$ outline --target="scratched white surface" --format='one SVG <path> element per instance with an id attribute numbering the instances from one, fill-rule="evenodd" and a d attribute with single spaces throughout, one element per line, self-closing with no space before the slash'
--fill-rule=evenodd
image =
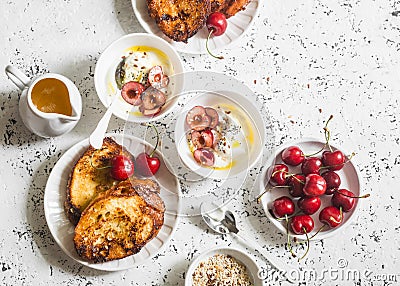
<path id="1" fill-rule="evenodd" d="M 220 62 L 206 55 L 200 56 L 182 55 L 186 70 L 211 70 L 225 73 L 241 80 L 256 92 L 267 108 L 263 111 L 270 116 L 275 136 L 273 145 L 310 135 L 321 136 L 320 125 L 331 113 L 336 117 L 331 126 L 336 142 L 347 145 L 357 152 L 356 158 L 364 184 L 364 193 L 371 193 L 371 197 L 363 202 L 359 217 L 354 224 L 336 236 L 313 244 L 310 253 L 300 265 L 304 271 L 316 273 L 318 277 L 305 279 L 302 285 L 400 285 L 400 196 L 399 192 L 400 174 L 400 1 L 345 0 L 287 1 L 265 0 L 260 14 L 247 35 L 230 48 L 221 52 L 226 58 Z M 11 63 L 32 77 L 48 71 L 64 74 L 73 80 L 81 92 L 84 106 L 82 119 L 74 130 L 67 135 L 45 140 L 31 134 L 23 125 L 18 113 L 18 90 L 6 77 L 4 73 L 0 72 L 0 217 L 0 285 L 183 285 L 186 271 L 191 260 L 201 252 L 215 245 L 243 246 L 230 238 L 209 232 L 199 217 L 182 218 L 174 237 L 165 250 L 147 263 L 127 271 L 111 273 L 100 272 L 81 266 L 66 256 L 52 238 L 44 218 L 43 197 L 47 177 L 58 158 L 72 145 L 88 136 L 105 111 L 94 91 L 93 74 L 97 58 L 109 43 L 127 33 L 144 32 L 134 17 L 129 0 L 101 1 L 90 0 L 38 1 L 9 0 L 0 2 L 0 68 Z M 239 226 L 268 250 L 293 265 L 297 265 L 285 249 L 285 239 L 265 217 L 261 207 L 249 201 L 253 191 L 251 181 L 229 205 L 237 213 Z M 125 123 L 114 117 L 108 131 L 123 132 Z M 264 270 L 267 265 L 258 254 L 250 251 Z M 356 274 L 347 279 L 346 270 L 355 270 Z M 269 285 L 281 285 L 270 276 L 268 280 Z M 137 128 L 139 136 L 143 136 L 144 129 Z"/>

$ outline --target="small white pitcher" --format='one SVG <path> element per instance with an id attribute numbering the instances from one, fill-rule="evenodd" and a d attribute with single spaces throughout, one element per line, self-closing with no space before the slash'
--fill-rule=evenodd
<path id="1" fill-rule="evenodd" d="M 71 80 L 61 75 L 52 73 L 48 73 L 31 80 L 28 77 L 15 67 L 9 65 L 4 69 L 8 77 L 22 92 L 20 97 L 19 106 L 19 112 L 25 126 L 31 131 L 39 136 L 46 138 L 58 136 L 68 132 L 73 129 L 81 117 L 82 109 L 82 101 L 81 96 L 77 88 Z M 32 90 L 36 83 L 45 78 L 54 78 L 63 82 L 66 86 L 68 90 L 70 102 L 72 109 L 72 115 L 68 116 L 63 114 L 42 112 L 32 103 Z"/>

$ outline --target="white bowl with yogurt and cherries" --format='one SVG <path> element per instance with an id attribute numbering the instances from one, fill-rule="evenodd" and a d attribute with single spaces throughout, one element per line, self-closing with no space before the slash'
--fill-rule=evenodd
<path id="1" fill-rule="evenodd" d="M 264 143 L 265 133 L 264 123 L 256 107 L 247 97 L 233 92 L 221 91 L 202 94 L 192 99 L 186 104 L 177 120 L 175 127 L 175 142 L 180 158 L 189 169 L 201 176 L 214 179 L 224 179 L 249 170 L 261 157 Z"/>
<path id="2" fill-rule="evenodd" d="M 126 35 L 113 42 L 101 55 L 96 65 L 94 81 L 97 93 L 104 106 L 109 107 L 113 102 L 112 109 L 113 114 L 122 119 L 132 122 L 145 122 L 157 120 L 167 115 L 177 105 L 177 97 L 181 92 L 183 83 L 181 82 L 182 77 L 174 77 L 174 75 L 183 73 L 183 66 L 180 57 L 171 45 L 159 37 L 143 33 L 135 33 Z"/>

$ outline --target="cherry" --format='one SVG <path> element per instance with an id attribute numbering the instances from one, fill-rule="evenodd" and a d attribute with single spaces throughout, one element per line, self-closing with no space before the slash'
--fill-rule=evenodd
<path id="1" fill-rule="evenodd" d="M 355 200 L 356 196 L 351 192 L 345 189 L 339 189 L 333 194 L 332 199 L 332 205 L 338 208 L 342 208 L 343 213 L 344 212 L 348 212 L 353 209 L 353 208 L 355 204 Z"/>
<path id="2" fill-rule="evenodd" d="M 291 146 L 282 151 L 281 157 L 284 163 L 288 164 L 286 165 L 296 166 L 300 164 L 304 161 L 304 155 L 300 148 L 296 146 Z"/>
<path id="3" fill-rule="evenodd" d="M 314 222 L 311 216 L 307 215 L 296 215 L 291 219 L 291 223 L 290 224 L 291 228 L 294 233 L 299 235 L 302 234 L 310 233 L 314 228 Z"/>
<path id="4" fill-rule="evenodd" d="M 269 181 L 270 184 L 273 185 L 281 186 L 285 185 L 286 181 L 286 178 L 289 170 L 287 166 L 283 164 L 277 164 L 272 167 L 272 172 L 271 177 Z"/>
<path id="5" fill-rule="evenodd" d="M 298 204 L 298 207 L 302 210 L 304 214 L 309 215 L 311 215 L 317 212 L 321 205 L 321 201 L 319 197 L 317 196 L 313 197 L 304 197 L 299 200 L 297 204 Z"/>
<path id="6" fill-rule="evenodd" d="M 317 174 L 310 174 L 306 176 L 305 184 L 303 190 L 304 194 L 307 196 L 319 196 L 325 193 L 326 189 L 326 182 L 323 177 Z"/>
<path id="7" fill-rule="evenodd" d="M 123 155 L 118 155 L 114 157 L 110 160 L 111 165 L 111 169 L 110 173 L 112 177 L 116 180 L 122 181 L 126 179 L 134 174 L 134 164 L 131 159 Z"/>
<path id="8" fill-rule="evenodd" d="M 321 158 L 323 165 L 327 167 L 330 170 L 335 171 L 342 169 L 345 162 L 345 157 L 341 151 L 337 150 L 332 152 L 330 151 L 324 151 Z"/>
<path id="9" fill-rule="evenodd" d="M 343 220 L 343 216 L 342 211 L 334 206 L 328 206 L 321 210 L 320 214 L 319 215 L 319 219 L 324 225 L 328 225 L 329 227 L 334 228 L 341 224 Z"/>
<path id="10" fill-rule="evenodd" d="M 146 125 L 151 127 L 155 130 L 156 136 L 156 143 L 154 148 L 150 154 L 145 153 L 147 152 L 140 153 L 137 157 L 135 162 L 136 164 L 136 169 L 138 174 L 144 177 L 149 177 L 156 174 L 159 169 L 160 165 L 160 159 L 154 155 L 159 143 L 159 134 L 157 128 L 152 124 L 146 124 Z"/>
<path id="11" fill-rule="evenodd" d="M 203 148 L 198 148 L 200 149 L 196 149 L 193 153 L 194 158 L 199 164 L 210 167 L 214 165 L 215 159 L 214 153 L 209 149 Z"/>
<path id="12" fill-rule="evenodd" d="M 140 83 L 132 81 L 125 83 L 122 87 L 121 94 L 122 98 L 128 103 L 132 105 L 137 106 L 141 105 L 142 102 L 141 95 L 145 89 L 145 87 Z"/>
<path id="13" fill-rule="evenodd" d="M 322 166 L 322 162 L 319 158 L 315 157 L 309 157 L 304 160 L 301 167 L 302 173 L 307 176 L 309 174 L 318 174 Z"/>
<path id="14" fill-rule="evenodd" d="M 304 176 L 300 174 L 294 174 L 296 175 L 288 176 L 287 179 L 287 183 L 289 187 L 289 194 L 293 197 L 301 197 L 304 195 L 303 188 L 305 184 L 305 176 Z"/>
<path id="15" fill-rule="evenodd" d="M 211 35 L 215 36 L 219 36 L 223 34 L 226 30 L 227 26 L 227 22 L 226 17 L 223 13 L 218 12 L 214 12 L 208 16 L 206 23 L 207 28 L 209 32 L 209 34 L 206 43 L 206 48 L 208 53 L 213 57 L 219 59 L 223 59 L 223 57 L 221 56 L 216 56 L 211 53 L 208 47 L 208 43 L 211 36 Z"/>
<path id="16" fill-rule="evenodd" d="M 320 175 L 325 179 L 327 186 L 327 188 L 325 194 L 328 195 L 332 195 L 339 187 L 341 183 L 341 181 L 340 177 L 336 172 L 332 171 L 328 171 Z"/>
<path id="17" fill-rule="evenodd" d="M 293 201 L 288 197 L 287 196 L 283 196 L 274 200 L 273 204 L 272 205 L 272 210 L 271 210 L 273 214 L 276 218 L 281 218 L 289 216 L 293 214 L 295 210 L 295 205 Z"/>

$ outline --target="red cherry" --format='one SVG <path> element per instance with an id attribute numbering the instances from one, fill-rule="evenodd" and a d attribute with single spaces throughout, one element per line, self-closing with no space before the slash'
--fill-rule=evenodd
<path id="1" fill-rule="evenodd" d="M 303 188 L 305 184 L 305 180 L 306 180 L 305 176 L 304 176 L 300 174 L 294 174 L 296 175 L 289 176 L 287 179 L 287 183 L 289 187 L 289 194 L 293 197 L 301 197 L 304 195 Z"/>
<path id="2" fill-rule="evenodd" d="M 301 198 L 298 202 L 298 207 L 302 210 L 304 214 L 309 215 L 311 215 L 317 212 L 321 205 L 321 201 L 319 197 L 317 196 L 313 197 L 305 197 Z"/>
<path id="3" fill-rule="evenodd" d="M 132 105 L 137 106 L 141 105 L 142 102 L 141 95 L 145 89 L 145 87 L 140 83 L 132 81 L 126 83 L 122 86 L 121 95 L 126 102 Z"/>
<path id="4" fill-rule="evenodd" d="M 295 205 L 294 203 L 290 198 L 286 196 L 282 196 L 282 197 L 275 199 L 272 205 L 272 211 L 273 215 L 277 218 L 281 218 L 287 216 L 289 216 L 293 214 L 295 210 Z"/>
<path id="5" fill-rule="evenodd" d="M 281 157 L 284 163 L 288 164 L 286 165 L 296 166 L 303 162 L 305 157 L 304 156 L 304 155 L 300 148 L 296 146 L 291 146 L 282 151 Z"/>
<path id="6" fill-rule="evenodd" d="M 345 189 L 339 189 L 333 194 L 332 199 L 332 205 L 338 208 L 342 208 L 343 213 L 344 212 L 348 212 L 354 208 L 355 202 L 355 198 L 356 198 L 355 194 Z"/>
<path id="7" fill-rule="evenodd" d="M 334 228 L 341 224 L 343 220 L 343 216 L 340 210 L 337 208 L 333 206 L 328 206 L 321 210 L 320 214 L 319 215 L 319 219 L 323 224 L 327 225 L 332 228 Z"/>
<path id="8" fill-rule="evenodd" d="M 198 148 L 200 149 L 196 149 L 193 154 L 194 158 L 199 164 L 211 167 L 212 166 L 214 165 L 215 159 L 214 154 L 211 150 L 203 148 Z"/>
<path id="9" fill-rule="evenodd" d="M 143 152 L 138 155 L 135 161 L 136 165 L 136 170 L 138 174 L 144 177 L 149 177 L 157 173 L 158 170 L 160 166 L 160 162 L 159 158 L 152 156 L 148 155 L 148 154 Z"/>
<path id="10" fill-rule="evenodd" d="M 290 223 L 292 231 L 296 234 L 300 235 L 301 234 L 310 233 L 314 228 L 314 222 L 310 215 L 297 215 L 292 218 Z"/>
<path id="11" fill-rule="evenodd" d="M 213 57 L 219 59 L 223 59 L 223 57 L 221 56 L 216 56 L 210 52 L 208 45 L 209 40 L 211 36 L 211 35 L 218 36 L 222 35 L 226 30 L 227 26 L 227 22 L 226 17 L 223 13 L 217 12 L 213 12 L 215 13 L 210 14 L 207 19 L 206 24 L 207 27 L 209 32 L 206 43 L 206 49 L 209 54 Z"/>
<path id="12" fill-rule="evenodd" d="M 272 185 L 282 186 L 286 184 L 286 179 L 289 169 L 286 165 L 282 164 L 277 164 L 273 166 L 272 165 L 271 179 L 270 177 L 269 183 Z"/>
<path id="13" fill-rule="evenodd" d="M 328 167 L 328 169 L 333 171 L 342 169 L 345 162 L 345 157 L 341 151 L 337 150 L 333 152 L 328 151 L 324 151 L 322 154 L 322 162 L 324 166 Z"/>
<path id="14" fill-rule="evenodd" d="M 320 175 L 316 174 L 310 174 L 306 176 L 306 178 L 305 185 L 303 189 L 304 194 L 308 196 L 319 196 L 325 193 L 326 189 L 326 182 Z"/>
<path id="15" fill-rule="evenodd" d="M 131 159 L 123 155 L 118 155 L 114 157 L 110 160 L 111 166 L 111 176 L 116 180 L 122 181 L 126 179 L 134 174 L 134 164 Z"/>
<path id="16" fill-rule="evenodd" d="M 310 158 L 306 158 L 302 164 L 301 168 L 302 172 L 304 175 L 313 174 L 318 174 L 322 166 L 322 162 L 319 158 L 315 157 L 308 157 Z"/>
<path id="17" fill-rule="evenodd" d="M 209 31 L 215 36 L 219 36 L 223 34 L 226 30 L 227 26 L 226 16 L 222 13 L 218 12 L 214 12 L 208 16 L 206 23 L 206 25 Z"/>
<path id="18" fill-rule="evenodd" d="M 339 187 L 341 183 L 341 181 L 340 177 L 336 172 L 332 171 L 328 171 L 320 175 L 325 179 L 327 186 L 327 188 L 325 194 L 328 195 L 332 195 Z"/>

